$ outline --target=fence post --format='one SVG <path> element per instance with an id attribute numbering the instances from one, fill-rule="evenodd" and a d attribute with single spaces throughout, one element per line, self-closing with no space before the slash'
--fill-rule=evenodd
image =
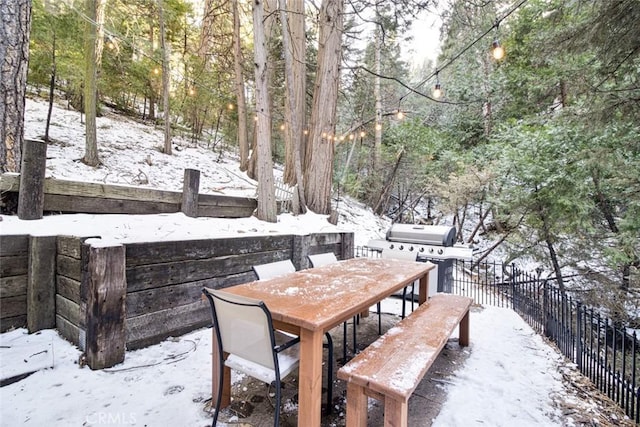
<path id="1" fill-rule="evenodd" d="M 576 301 L 576 321 L 577 325 L 576 330 L 576 351 L 577 359 L 576 363 L 579 370 L 582 371 L 583 365 L 582 355 L 583 355 L 582 337 L 583 333 L 582 328 L 582 312 L 583 308 L 580 301 Z"/>
<path id="2" fill-rule="evenodd" d="M 192 169 L 185 169 L 184 174 L 183 192 L 182 195 L 181 211 L 187 216 L 192 217 L 198 217 L 198 203 L 199 189 L 200 171 Z"/>
<path id="3" fill-rule="evenodd" d="M 101 369 L 113 366 L 124 361 L 126 340 L 125 321 L 126 280 L 125 269 L 125 246 L 116 244 L 112 245 L 101 244 L 99 239 L 90 239 L 85 242 L 89 244 L 88 251 L 87 281 L 86 326 L 86 342 L 85 351 L 87 364 L 92 369 Z"/>
<path id="4" fill-rule="evenodd" d="M 56 327 L 55 308 L 56 280 L 56 236 L 30 236 L 29 243 L 27 294 L 27 326 L 30 333 Z"/>
<path id="5" fill-rule="evenodd" d="M 20 176 L 20 185 L 18 199 L 18 218 L 22 220 L 34 220 L 43 218 L 44 196 L 44 184 L 46 165 L 46 151 L 47 145 L 44 141 L 38 140 L 24 139 L 21 169 Z"/>

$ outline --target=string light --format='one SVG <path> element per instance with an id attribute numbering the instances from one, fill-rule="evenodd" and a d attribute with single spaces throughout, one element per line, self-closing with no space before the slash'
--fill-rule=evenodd
<path id="1" fill-rule="evenodd" d="M 436 82 L 433 90 L 432 93 L 433 98 L 438 99 L 442 96 L 442 92 L 441 85 L 439 81 L 439 77 L 438 72 L 437 70 L 435 74 L 436 78 Z"/>
<path id="2" fill-rule="evenodd" d="M 382 125 L 380 123 L 376 123 L 375 128 L 376 130 L 380 130 L 382 129 Z"/>
<path id="3" fill-rule="evenodd" d="M 404 112 L 402 110 L 398 110 L 397 115 L 397 119 L 399 120 L 403 120 L 405 116 Z"/>
<path id="4" fill-rule="evenodd" d="M 493 41 L 492 44 L 492 56 L 493 56 L 495 60 L 500 60 L 504 58 L 505 52 L 504 48 L 501 45 L 498 37 L 500 20 L 496 20 L 495 24 L 494 25 L 496 32 L 496 36 Z"/>
<path id="5" fill-rule="evenodd" d="M 442 96 L 442 93 L 441 84 L 438 82 L 437 81 L 432 92 L 433 98 L 438 99 Z"/>
<path id="6" fill-rule="evenodd" d="M 505 54 L 505 50 L 504 49 L 501 45 L 498 39 L 495 39 L 492 44 L 492 54 L 494 58 L 494 59 L 499 60 L 503 59 Z"/>
<path id="7" fill-rule="evenodd" d="M 360 137 L 363 138 L 366 136 L 366 133 L 363 129 L 360 133 Z"/>

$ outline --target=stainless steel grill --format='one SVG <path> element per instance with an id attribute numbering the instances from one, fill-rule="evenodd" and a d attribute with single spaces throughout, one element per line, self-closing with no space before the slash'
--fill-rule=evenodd
<path id="1" fill-rule="evenodd" d="M 455 244 L 456 238 L 456 227 L 444 226 L 403 224 L 393 224 L 386 234 L 386 239 L 375 239 L 368 242 L 368 248 L 379 251 L 382 257 L 387 258 L 407 259 L 419 262 L 433 262 L 437 267 L 430 276 L 429 296 L 436 292 L 450 292 L 453 281 L 453 259 L 471 260 L 473 255 L 473 249 L 467 246 Z"/>

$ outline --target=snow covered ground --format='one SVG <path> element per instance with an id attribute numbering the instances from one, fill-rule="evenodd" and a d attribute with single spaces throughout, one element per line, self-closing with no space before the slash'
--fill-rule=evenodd
<path id="1" fill-rule="evenodd" d="M 34 366 L 45 368 L 18 382 L 0 388 L 0 426 L 88 426 L 109 425 L 132 426 L 204 426 L 210 424 L 210 415 L 203 410 L 211 388 L 210 364 L 211 334 L 207 328 L 140 350 L 127 352 L 125 362 L 108 370 L 92 371 L 79 365 L 80 351 L 57 335 L 56 330 L 46 330 L 29 336 L 24 328 L 0 334 L 0 369 L 3 378 Z M 424 424 L 445 427 L 479 425 L 491 426 L 622 425 L 625 420 L 601 398 L 595 395 L 585 398 L 567 384 L 567 378 L 580 379 L 573 368 L 514 312 L 505 308 L 486 307 L 473 311 L 471 318 L 471 344 L 468 358 L 448 380 L 442 391 L 444 403 L 436 420 L 425 419 Z M 103 166 L 90 168 L 77 161 L 83 155 L 84 131 L 79 114 L 56 108 L 53 114 L 51 135 L 56 142 L 48 147 L 48 177 L 137 185 L 168 189 L 181 189 L 184 167 L 201 169 L 201 191 L 248 195 L 255 193 L 255 183 L 238 171 L 232 156 L 221 160 L 209 150 L 176 141 L 181 148 L 170 157 L 158 152 L 162 139 L 161 131 L 111 115 L 98 118 L 98 138 Z M 57 230 L 62 234 L 91 232 L 115 240 L 180 239 L 248 233 L 302 233 L 337 229 L 355 231 L 356 245 L 364 245 L 370 239 L 383 237 L 390 222 L 377 216 L 357 202 L 344 199 L 340 201 L 340 219 L 337 227 L 328 223 L 325 216 L 311 213 L 299 216 L 281 215 L 276 223 L 265 223 L 252 218 L 236 219 L 189 218 L 181 214 L 149 215 L 56 215 L 33 221 L 23 221 L 4 215 L 0 217 L 0 234 L 47 233 Z M 27 137 L 36 138 L 43 134 L 46 104 L 28 100 L 25 132 Z"/>

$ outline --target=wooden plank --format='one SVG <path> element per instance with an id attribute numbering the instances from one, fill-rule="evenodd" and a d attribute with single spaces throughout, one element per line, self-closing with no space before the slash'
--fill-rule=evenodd
<path id="1" fill-rule="evenodd" d="M 45 193 L 51 195 L 62 195 L 95 198 L 129 200 L 135 200 L 155 202 L 163 202 L 179 205 L 181 196 L 181 192 L 113 184 L 108 184 L 76 181 L 52 178 L 46 178 L 44 188 Z M 1 182 L 0 190 L 11 191 L 19 191 L 19 174 L 3 174 Z"/>
<path id="2" fill-rule="evenodd" d="M 26 255 L 28 252 L 29 239 L 29 235 L 2 235 L 0 238 L 0 257 L 20 255 Z"/>
<path id="3" fill-rule="evenodd" d="M 255 206 L 249 207 L 223 206 L 217 206 L 213 207 L 200 205 L 198 209 L 198 216 L 201 217 L 226 218 L 246 218 L 251 217 L 257 206 L 257 201 Z"/>
<path id="4" fill-rule="evenodd" d="M 342 237 L 341 233 L 314 233 L 310 235 L 311 239 L 310 244 L 312 246 L 317 246 L 336 245 L 341 243 Z"/>
<path id="5" fill-rule="evenodd" d="M 255 253 L 285 250 L 291 251 L 293 235 L 274 235 L 272 236 L 252 236 L 233 238 L 222 238 L 191 240 L 133 243 L 126 244 L 127 268 L 143 265 L 186 260 L 194 260 L 233 255 L 251 254 Z"/>
<path id="6" fill-rule="evenodd" d="M 56 236 L 32 236 L 30 243 L 29 268 L 27 291 L 27 323 L 29 332 L 32 333 L 44 329 L 54 328 L 55 326 L 56 264 Z"/>
<path id="7" fill-rule="evenodd" d="M 141 315 L 146 313 L 150 313 L 191 303 L 198 301 L 202 295 L 201 291 L 203 286 L 197 283 L 185 283 L 135 292 L 128 292 L 126 300 L 126 314 L 127 318 Z"/>
<path id="8" fill-rule="evenodd" d="M 262 263 L 264 259 L 260 253 L 254 253 L 245 255 L 229 256 L 207 259 L 202 259 L 141 266 L 127 269 L 126 274 L 129 292 L 132 292 L 172 285 L 209 279 L 231 275 L 251 272 L 253 265 Z"/>
<path id="9" fill-rule="evenodd" d="M 80 341 L 80 336 L 84 334 L 78 326 L 73 324 L 63 317 L 57 314 L 56 319 L 56 328 L 59 334 L 68 341 L 82 349 L 84 349 L 84 343 Z"/>
<path id="10" fill-rule="evenodd" d="M 25 327 L 26 325 L 26 314 L 12 317 L 0 318 L 0 333 L 8 331 L 13 329 Z"/>
<path id="11" fill-rule="evenodd" d="M 62 236 L 58 236 L 57 245 L 56 249 L 58 254 L 77 259 L 81 259 L 81 248 L 83 239 L 76 236 L 64 236 L 60 235 Z M 98 236 L 91 236 L 94 237 L 100 237 Z"/>
<path id="12" fill-rule="evenodd" d="M 27 310 L 27 298 L 26 294 L 24 295 L 2 298 L 0 300 L 0 305 L 2 309 L 0 312 L 0 318 L 8 318 L 18 316 L 26 316 Z"/>
<path id="13" fill-rule="evenodd" d="M 179 336 L 198 328 L 207 326 L 211 324 L 211 314 L 209 306 L 206 301 L 200 300 L 194 303 L 139 316 L 127 319 L 126 325 L 127 335 L 127 349 L 135 349 L 158 343 L 170 336 Z"/>
<path id="14" fill-rule="evenodd" d="M 20 177 L 20 173 L 7 172 L 0 175 L 0 192 L 19 192 Z"/>
<path id="15" fill-rule="evenodd" d="M 57 287 L 57 294 L 61 296 L 78 304 L 80 303 L 80 282 L 64 276 L 59 275 L 57 278 L 56 289 Z"/>
<path id="16" fill-rule="evenodd" d="M 28 275 L 24 274 L 25 275 L 4 277 L 0 278 L 0 298 L 11 297 L 13 296 L 26 295 L 27 291 L 27 279 Z"/>
<path id="17" fill-rule="evenodd" d="M 232 196 L 209 194 L 200 194 L 198 199 L 200 207 L 226 207 L 249 208 L 255 208 L 257 204 L 257 200 L 254 198 L 246 197 Z"/>
<path id="18" fill-rule="evenodd" d="M 56 295 L 56 315 L 62 317 L 73 325 L 78 326 L 82 326 L 82 312 L 79 304 L 72 301 L 60 295 Z"/>
<path id="19" fill-rule="evenodd" d="M 4 256 L 0 259 L 0 277 L 17 276 L 23 275 L 27 274 L 28 268 L 28 256 L 26 252 L 24 255 Z"/>
<path id="20" fill-rule="evenodd" d="M 88 366 L 92 369 L 101 369 L 113 366 L 123 361 L 125 353 L 125 302 L 126 294 L 125 261 L 125 249 L 124 245 L 110 246 L 103 246 L 90 246 L 88 257 L 88 268 L 89 278 L 87 286 L 86 355 Z"/>
<path id="21" fill-rule="evenodd" d="M 154 202 L 120 199 L 104 199 L 96 197 L 84 197 L 52 194 L 46 193 L 44 199 L 44 207 L 45 211 L 58 212 L 81 213 L 124 214 L 151 214 L 172 213 L 179 212 L 179 203 Z"/>
<path id="22" fill-rule="evenodd" d="M 81 260 L 77 258 L 72 258 L 67 256 L 61 255 L 57 256 L 56 264 L 57 274 L 80 282 L 82 275 L 82 264 Z"/>

